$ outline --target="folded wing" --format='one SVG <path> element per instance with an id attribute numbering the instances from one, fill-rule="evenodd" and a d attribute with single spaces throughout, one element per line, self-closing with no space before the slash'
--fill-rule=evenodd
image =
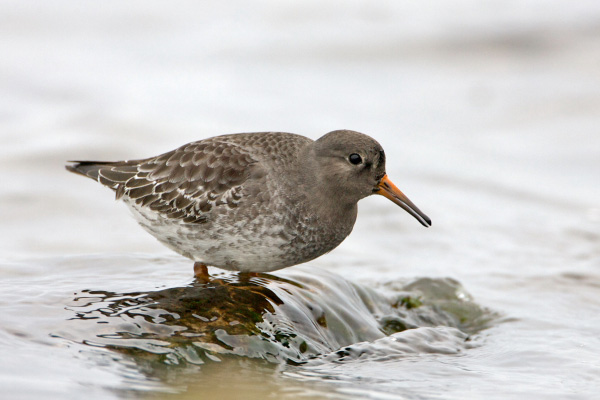
<path id="1" fill-rule="evenodd" d="M 231 208 L 237 207 L 243 196 L 243 185 L 252 176 L 260 176 L 262 168 L 259 163 L 240 147 L 228 142 L 216 140 L 205 140 L 190 143 L 170 152 L 148 159 L 116 162 L 74 161 L 74 165 L 66 166 L 69 171 L 85 175 L 115 190 L 117 200 L 125 196 L 140 206 L 146 207 L 171 219 L 179 219 L 186 223 L 195 224 L 207 222 L 213 207 L 224 206 Z"/>

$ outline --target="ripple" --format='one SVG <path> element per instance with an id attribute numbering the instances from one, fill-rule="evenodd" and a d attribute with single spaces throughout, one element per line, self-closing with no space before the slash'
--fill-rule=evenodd
<path id="1" fill-rule="evenodd" d="M 142 292 L 121 293 L 92 289 L 78 291 L 67 308 L 72 314 L 69 324 L 58 336 L 81 343 L 108 348 L 131 356 L 137 360 L 165 365 L 201 365 L 233 356 L 265 360 L 272 363 L 318 364 L 356 359 L 385 360 L 421 353 L 453 354 L 468 348 L 470 336 L 489 326 L 496 317 L 494 313 L 477 305 L 457 280 L 422 278 L 404 282 L 397 281 L 371 287 L 353 283 L 336 274 L 308 267 L 301 267 L 285 274 L 286 278 L 265 274 L 248 275 L 226 272 L 215 274 L 207 281 L 194 280 L 185 286 Z"/>

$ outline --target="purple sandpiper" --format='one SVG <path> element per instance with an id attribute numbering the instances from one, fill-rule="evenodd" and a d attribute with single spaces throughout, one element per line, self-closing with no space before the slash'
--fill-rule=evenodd
<path id="1" fill-rule="evenodd" d="M 112 162 L 90 161 L 71 161 L 66 167 L 69 171 L 89 177 L 114 190 L 117 197 L 127 204 L 142 227 L 168 247 L 195 262 L 194 268 L 198 276 L 207 276 L 207 265 L 246 272 L 267 272 L 303 263 L 316 258 L 334 249 L 350 234 L 357 216 L 357 201 L 372 194 L 382 195 L 401 207 L 428 228 L 432 221 L 416 207 L 388 178 L 385 171 L 385 154 L 380 144 L 369 136 L 351 130 L 335 130 L 314 141 L 301 135 L 279 132 L 244 133 L 219 136 L 189 143 L 159 156 L 144 159 Z"/>

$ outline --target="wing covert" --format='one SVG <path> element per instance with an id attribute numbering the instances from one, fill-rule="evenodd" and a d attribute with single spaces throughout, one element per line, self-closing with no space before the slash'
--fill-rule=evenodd
<path id="1" fill-rule="evenodd" d="M 242 198 L 242 186 L 256 170 L 261 168 L 257 161 L 239 146 L 223 141 L 204 140 L 190 143 L 170 152 L 148 159 L 102 165 L 98 170 L 98 180 L 105 185 L 115 189 L 117 199 L 126 196 L 140 206 L 147 207 L 169 218 L 180 219 L 186 223 L 202 223 L 208 221 L 208 214 L 213 207 L 223 205 L 234 209 Z"/>

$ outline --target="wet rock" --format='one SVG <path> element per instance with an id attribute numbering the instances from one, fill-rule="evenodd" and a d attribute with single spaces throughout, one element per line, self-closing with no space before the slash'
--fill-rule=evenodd
<path id="1" fill-rule="evenodd" d="M 370 342 L 385 343 L 380 340 L 402 331 L 424 327 L 450 327 L 461 333 L 456 340 L 466 340 L 468 335 L 486 327 L 494 315 L 477 305 L 455 280 L 421 278 L 410 282 L 394 282 L 376 287 L 357 285 L 340 276 L 317 269 L 301 267 L 283 277 L 265 274 L 248 275 L 225 272 L 214 275 L 206 282 L 197 280 L 184 287 L 176 287 L 141 293 L 116 293 L 98 290 L 82 290 L 68 308 L 74 313 L 73 323 L 94 324 L 81 331 L 94 332 L 94 336 L 79 339 L 91 344 L 108 347 L 144 360 L 169 364 L 201 364 L 233 355 L 261 359 L 276 363 L 303 363 L 308 360 L 342 351 L 339 357 L 343 358 Z"/>

